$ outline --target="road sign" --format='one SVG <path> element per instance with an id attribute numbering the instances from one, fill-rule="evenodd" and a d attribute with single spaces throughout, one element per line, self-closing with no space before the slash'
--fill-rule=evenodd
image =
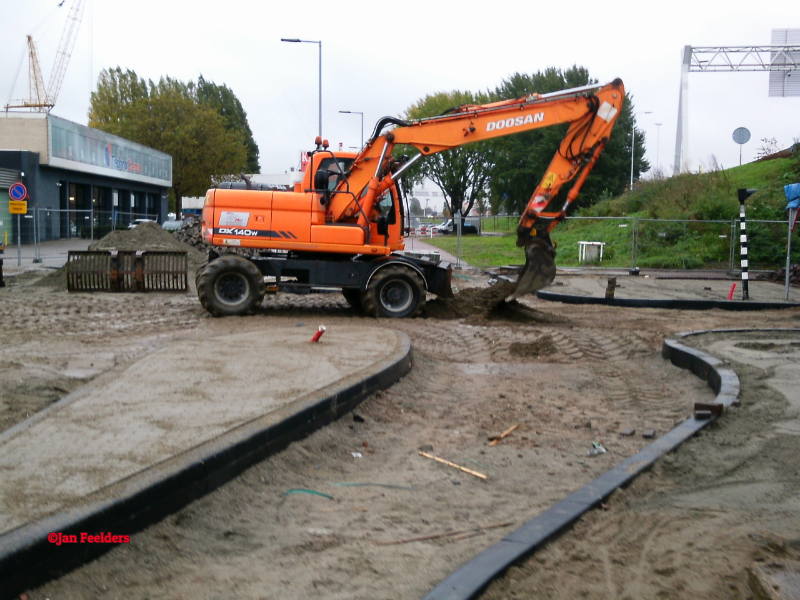
<path id="1" fill-rule="evenodd" d="M 21 182 L 17 182 L 9 188 L 9 196 L 12 201 L 22 201 L 27 199 L 28 195 L 26 187 Z"/>
<path id="2" fill-rule="evenodd" d="M 750 140 L 751 135 L 749 129 L 742 127 L 740 127 L 733 131 L 733 140 L 738 144 L 742 145 L 746 143 Z"/>
<path id="3" fill-rule="evenodd" d="M 22 215 L 26 214 L 28 211 L 27 205 L 27 201 L 21 200 L 9 200 L 9 214 L 13 214 Z"/>

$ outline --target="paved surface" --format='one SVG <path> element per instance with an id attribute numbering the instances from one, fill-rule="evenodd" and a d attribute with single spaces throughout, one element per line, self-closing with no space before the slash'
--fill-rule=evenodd
<path id="1" fill-rule="evenodd" d="M 722 359 L 727 359 L 754 366 L 770 374 L 765 380 L 765 384 L 780 392 L 788 401 L 787 420 L 776 423 L 776 432 L 789 435 L 800 435 L 800 390 L 798 386 L 800 379 L 800 343 L 794 339 L 780 336 L 766 330 L 757 342 L 744 343 L 734 334 L 708 345 L 709 353 Z"/>
<path id="2" fill-rule="evenodd" d="M 614 297 L 619 299 L 686 300 L 703 300 L 726 301 L 734 284 L 733 302 L 743 300 L 741 279 L 721 279 L 719 272 L 655 272 L 633 276 L 612 273 L 599 274 L 583 271 L 573 270 L 566 272 L 559 270 L 556 280 L 546 291 L 558 294 L 604 298 L 609 279 L 613 276 L 616 280 Z M 790 286 L 788 302 L 784 283 L 750 280 L 748 284 L 750 301 L 756 302 L 795 303 L 800 302 L 800 288 Z"/>
<path id="3" fill-rule="evenodd" d="M 472 267 L 462 260 L 460 261 L 453 255 L 437 247 L 427 243 L 420 237 L 410 237 L 406 238 L 405 249 L 406 252 L 435 252 L 439 254 L 441 260 L 450 263 L 454 268 L 469 269 Z"/>
<path id="4" fill-rule="evenodd" d="M 38 254 L 43 262 L 34 262 L 37 256 L 37 248 L 33 245 L 23 245 L 19 247 L 13 244 L 6 246 L 4 254 L 0 254 L 0 258 L 4 259 L 3 272 L 7 275 L 13 275 L 20 272 L 34 269 L 51 268 L 59 268 L 66 264 L 69 250 L 86 250 L 93 240 L 84 239 L 64 239 L 44 242 L 39 245 Z"/>
<path id="5" fill-rule="evenodd" d="M 0 537 L 18 528 L 64 511 L 78 510 L 82 504 L 107 501 L 122 483 L 129 488 L 139 476 L 153 477 L 152 470 L 170 472 L 170 462 L 195 449 L 221 441 L 225 435 L 256 421 L 264 428 L 288 419 L 316 400 L 372 376 L 409 345 L 406 335 L 375 327 L 339 327 L 325 334 L 319 343 L 310 344 L 308 329 L 268 326 L 262 330 L 220 338 L 179 342 L 153 351 L 126 368 L 104 374 L 94 382 L 0 436 Z M 342 352 L 341 348 L 359 348 L 359 352 Z"/>

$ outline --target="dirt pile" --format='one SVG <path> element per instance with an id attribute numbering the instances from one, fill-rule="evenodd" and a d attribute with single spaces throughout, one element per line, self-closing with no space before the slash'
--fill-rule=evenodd
<path id="1" fill-rule="evenodd" d="M 147 251 L 186 251 L 190 255 L 199 253 L 199 250 L 183 242 L 171 233 L 163 230 L 161 226 L 154 222 L 145 222 L 132 229 L 116 230 L 111 232 L 104 237 L 89 246 L 89 250 Z"/>
<path id="2" fill-rule="evenodd" d="M 778 271 L 772 271 L 758 276 L 758 279 L 763 280 L 777 282 L 785 282 L 786 278 L 786 269 L 782 269 Z M 800 265 L 791 265 L 789 272 L 789 284 L 800 285 Z"/>
<path id="3" fill-rule="evenodd" d="M 486 325 L 494 321 L 510 321 L 522 323 L 531 322 L 552 322 L 553 317 L 545 315 L 515 301 L 505 302 L 506 298 L 515 290 L 515 283 L 504 281 L 500 281 L 489 287 L 469 288 L 459 291 L 453 299 L 438 298 L 426 303 L 424 317 L 444 320 L 465 319 L 467 324 L 476 325 Z"/>
<path id="4" fill-rule="evenodd" d="M 209 247 L 202 239 L 201 219 L 197 218 L 186 220 L 179 229 L 173 234 L 176 239 L 201 251 L 205 252 Z"/>
<path id="5" fill-rule="evenodd" d="M 90 245 L 88 249 L 94 251 L 108 250 L 127 251 L 153 251 L 186 252 L 188 260 L 188 272 L 190 281 L 194 279 L 194 275 L 205 259 L 205 252 L 182 241 L 171 233 L 164 230 L 157 222 L 145 222 L 132 229 L 115 230 Z M 39 279 L 34 285 L 66 289 L 67 282 L 65 266 Z"/>
<path id="6" fill-rule="evenodd" d="M 457 319 L 481 315 L 485 317 L 500 304 L 504 302 L 505 298 L 513 292 L 515 285 L 509 282 L 500 282 L 487 288 L 471 288 L 460 290 L 453 299 L 437 298 L 427 304 L 425 313 L 427 317 L 441 319 Z"/>
<path id="7" fill-rule="evenodd" d="M 521 342 L 513 342 L 509 347 L 509 353 L 514 356 L 529 358 L 535 358 L 555 354 L 558 350 L 551 335 L 545 335 L 529 343 Z"/>

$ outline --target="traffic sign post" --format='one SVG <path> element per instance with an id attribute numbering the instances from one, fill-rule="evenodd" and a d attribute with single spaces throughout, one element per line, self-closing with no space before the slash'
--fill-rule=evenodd
<path id="1" fill-rule="evenodd" d="M 27 213 L 27 205 L 28 193 L 24 184 L 18 182 L 9 187 L 9 213 L 17 216 L 17 239 L 18 255 L 17 266 L 21 266 L 21 222 L 20 215 Z"/>
<path id="2" fill-rule="evenodd" d="M 9 188 L 9 196 L 11 200 L 16 201 L 22 201 L 28 199 L 28 193 L 26 187 L 21 182 L 17 182 Z"/>
<path id="3" fill-rule="evenodd" d="M 738 127 L 733 133 L 733 139 L 736 143 L 740 145 L 740 167 L 742 163 L 742 145 L 746 143 L 750 140 L 751 135 L 749 129 L 742 127 Z"/>
<path id="4" fill-rule="evenodd" d="M 21 266 L 21 221 L 20 214 L 16 214 L 17 224 L 17 244 L 18 252 L 17 267 Z"/>
<path id="5" fill-rule="evenodd" d="M 738 189 L 737 193 L 740 204 L 740 246 L 741 266 L 742 288 L 743 295 L 741 300 L 749 300 L 749 276 L 748 271 L 749 267 L 748 248 L 746 230 L 745 202 L 747 198 L 757 191 L 757 189 Z"/>
<path id="6" fill-rule="evenodd" d="M 27 201 L 21 200 L 18 201 L 14 200 L 9 200 L 9 214 L 16 215 L 23 215 L 28 212 Z"/>

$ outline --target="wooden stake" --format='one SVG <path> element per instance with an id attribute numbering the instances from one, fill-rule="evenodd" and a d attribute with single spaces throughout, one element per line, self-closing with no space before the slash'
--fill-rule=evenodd
<path id="1" fill-rule="evenodd" d="M 434 456 L 419 450 L 419 455 L 433 460 L 446 465 L 460 470 L 464 472 L 484 480 L 488 479 L 486 475 L 480 473 L 467 468 Z"/>
<path id="2" fill-rule="evenodd" d="M 492 441 L 489 445 L 494 446 L 502 439 L 506 437 L 512 433 L 516 429 L 522 424 L 518 423 L 508 429 L 504 432 L 497 438 Z"/>

